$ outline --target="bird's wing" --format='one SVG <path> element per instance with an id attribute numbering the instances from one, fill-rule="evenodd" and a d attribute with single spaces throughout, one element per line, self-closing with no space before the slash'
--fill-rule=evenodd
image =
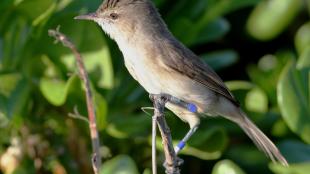
<path id="1" fill-rule="evenodd" d="M 239 103 L 233 96 L 229 91 L 219 76 L 205 63 L 197 56 L 192 52 L 184 46 L 177 43 L 165 45 L 162 47 L 162 51 L 166 55 L 162 58 L 165 65 L 174 70 L 185 75 L 194 80 L 202 84 L 211 90 L 225 97 L 237 106 L 239 106 Z M 165 57 L 168 56 L 169 58 Z"/>

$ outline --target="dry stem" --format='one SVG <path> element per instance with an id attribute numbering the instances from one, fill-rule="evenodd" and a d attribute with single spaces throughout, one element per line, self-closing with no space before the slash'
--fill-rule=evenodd
<path id="1" fill-rule="evenodd" d="M 87 102 L 87 106 L 89 123 L 90 133 L 93 151 L 92 162 L 93 169 L 95 174 L 98 174 L 100 168 L 101 162 L 100 149 L 100 145 L 99 136 L 97 128 L 96 121 L 95 109 L 93 101 L 92 92 L 91 94 L 90 84 L 87 72 L 86 72 L 84 64 L 82 60 L 81 54 L 78 51 L 73 43 L 63 34 L 59 31 L 59 27 L 55 30 L 49 30 L 48 32 L 50 36 L 55 38 L 57 42 L 61 42 L 64 46 L 69 48 L 73 53 L 75 56 L 80 77 L 83 82 L 85 86 L 85 93 Z"/>

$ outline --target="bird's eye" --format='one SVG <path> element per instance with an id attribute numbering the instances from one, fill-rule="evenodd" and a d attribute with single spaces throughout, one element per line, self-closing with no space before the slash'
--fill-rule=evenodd
<path id="1" fill-rule="evenodd" d="M 113 20 L 116 20 L 118 18 L 118 14 L 114 13 L 111 13 L 110 16 Z"/>

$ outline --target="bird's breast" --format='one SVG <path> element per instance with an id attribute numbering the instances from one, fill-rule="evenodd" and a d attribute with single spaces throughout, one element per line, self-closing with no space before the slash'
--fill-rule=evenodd
<path id="1" fill-rule="evenodd" d="M 162 87 L 160 83 L 160 76 L 158 72 L 158 71 L 162 71 L 162 69 L 158 67 L 158 68 L 154 67 L 154 65 L 149 59 L 142 49 L 140 50 L 133 49 L 129 47 L 125 47 L 127 48 L 121 48 L 124 57 L 125 65 L 129 72 L 133 77 L 133 78 L 139 82 L 142 87 L 144 87 L 147 92 L 151 94 L 158 94 L 162 92 Z"/>
<path id="2" fill-rule="evenodd" d="M 199 103 L 203 103 L 203 106 L 200 106 L 201 110 L 206 110 L 203 108 L 209 107 L 209 101 L 213 100 L 215 96 L 213 92 L 204 86 L 190 78 L 186 75 L 175 71 L 170 67 L 164 64 L 162 60 L 170 57 L 165 57 L 164 58 L 165 54 L 161 54 L 161 52 L 153 53 L 149 49 L 136 49 L 129 46 L 123 46 L 119 45 L 124 57 L 126 67 L 135 80 L 137 80 L 140 84 L 148 93 L 153 94 L 157 94 L 164 93 L 169 94 L 180 99 L 190 102 Z"/>

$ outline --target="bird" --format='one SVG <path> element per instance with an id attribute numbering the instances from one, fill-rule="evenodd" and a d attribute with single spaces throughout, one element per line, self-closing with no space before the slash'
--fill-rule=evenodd
<path id="1" fill-rule="evenodd" d="M 243 130 L 259 149 L 265 153 L 273 162 L 278 162 L 284 166 L 288 166 L 288 162 L 274 144 L 250 119 L 241 108 L 239 103 L 218 75 L 203 61 L 194 53 L 182 43 L 171 33 L 154 4 L 149 0 L 105 0 L 95 12 L 75 17 L 75 19 L 82 20 L 90 20 L 96 22 L 109 37 L 116 42 L 123 55 L 125 65 L 132 77 L 150 94 L 168 94 L 187 103 L 191 103 L 197 106 L 197 112 L 192 112 L 183 107 L 172 102 L 168 102 L 165 107 L 171 111 L 183 121 L 189 124 L 190 129 L 183 139 L 182 143 L 186 143 L 199 127 L 201 118 L 205 115 L 212 117 L 221 116 L 237 124 Z M 181 148 L 176 148 L 177 154 Z"/>

